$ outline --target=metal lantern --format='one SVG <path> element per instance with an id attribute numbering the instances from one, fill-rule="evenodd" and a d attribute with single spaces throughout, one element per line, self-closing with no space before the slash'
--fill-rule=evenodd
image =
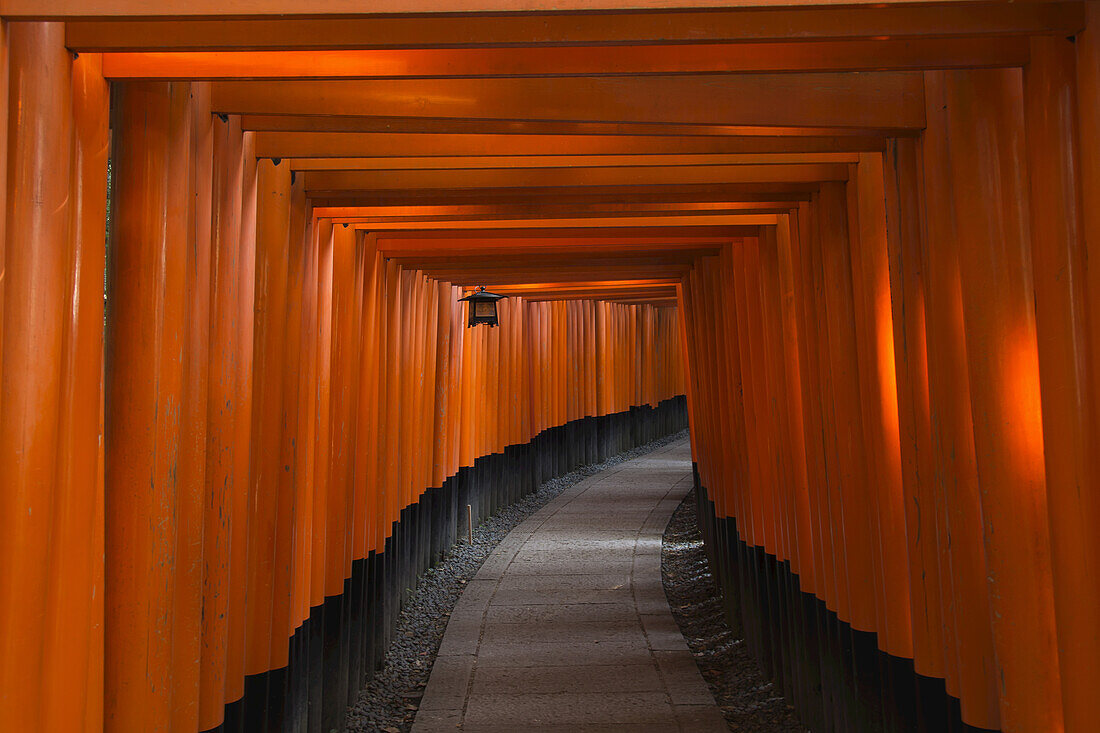
<path id="1" fill-rule="evenodd" d="M 468 328 L 481 324 L 486 324 L 492 327 L 498 325 L 497 301 L 507 296 L 500 295 L 486 291 L 483 285 L 478 290 L 465 297 L 458 299 L 462 301 L 469 301 Z"/>

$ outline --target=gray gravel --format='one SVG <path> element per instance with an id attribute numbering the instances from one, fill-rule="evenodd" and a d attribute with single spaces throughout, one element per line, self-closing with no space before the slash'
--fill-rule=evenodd
<path id="1" fill-rule="evenodd" d="M 421 576 L 416 590 L 400 614 L 394 640 L 385 656 L 384 665 L 347 713 L 347 729 L 352 732 L 381 731 L 388 733 L 403 733 L 410 730 L 451 613 L 464 587 L 496 547 L 512 529 L 567 488 L 590 476 L 630 459 L 643 455 L 686 436 L 686 430 L 612 457 L 597 465 L 586 466 L 546 482 L 536 491 L 514 504 L 504 508 L 474 529 L 472 545 L 464 539 L 449 551 L 442 561 Z"/>
<path id="2" fill-rule="evenodd" d="M 752 733 L 801 733 L 807 730 L 799 721 L 794 710 L 769 679 L 764 676 L 745 644 L 729 627 L 722 609 L 721 596 L 712 577 L 697 523 L 694 489 L 676 510 L 663 536 L 662 555 L 662 576 L 672 612 L 703 676 L 723 713 L 730 730 Z"/>

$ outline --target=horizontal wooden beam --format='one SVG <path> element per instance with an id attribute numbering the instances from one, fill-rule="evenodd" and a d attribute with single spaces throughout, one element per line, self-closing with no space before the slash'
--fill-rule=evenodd
<path id="1" fill-rule="evenodd" d="M 317 132 L 259 132 L 255 134 L 256 156 L 263 158 L 327 158 L 503 156 L 695 154 L 701 155 L 854 152 L 881 152 L 885 145 L 885 137 L 878 135 L 854 136 L 794 136 L 760 135 L 726 136 L 606 135 L 450 134 Z"/>
<path id="2" fill-rule="evenodd" d="M 314 217 L 350 221 L 358 218 L 367 223 L 372 217 L 402 217 L 408 220 L 426 217 L 476 218 L 494 218 L 502 215 L 535 217 L 574 216 L 597 214 L 710 211 L 714 212 L 767 210 L 787 210 L 796 207 L 796 201 L 776 199 L 775 200 L 667 203 L 598 203 L 578 202 L 562 204 L 552 203 L 478 205 L 438 206 L 353 206 L 313 207 Z"/>
<path id="3" fill-rule="evenodd" d="M 691 227 L 635 227 L 611 230 L 588 226 L 550 228 L 528 231 L 520 234 L 489 229 L 460 232 L 420 231 L 400 231 L 380 233 L 376 238 L 380 245 L 385 240 L 426 243 L 432 242 L 447 248 L 448 242 L 464 241 L 493 240 L 493 247 L 499 243 L 515 244 L 516 242 L 535 243 L 542 241 L 551 242 L 565 238 L 577 241 L 588 240 L 607 243 L 630 242 L 648 243 L 666 239 L 672 245 L 681 242 L 704 242 L 725 241 L 731 237 L 756 237 L 760 232 L 759 227 Z"/>
<path id="4" fill-rule="evenodd" d="M 563 254 L 573 256 L 582 253 L 600 256 L 620 254 L 631 256 L 654 251 L 694 253 L 704 251 L 714 252 L 720 247 L 741 242 L 745 232 L 758 233 L 758 228 L 746 227 L 740 230 L 723 228 L 721 234 L 708 236 L 687 236 L 681 231 L 660 236 L 647 236 L 622 229 L 595 232 L 547 230 L 517 234 L 498 231 L 444 234 L 439 232 L 381 232 L 376 237 L 378 249 L 387 256 L 425 259 L 459 255 L 509 256 L 521 251 L 531 255 Z"/>
<path id="5" fill-rule="evenodd" d="M 657 250 L 611 253 L 598 253 L 578 252 L 576 248 L 571 251 L 547 253 L 517 250 L 508 255 L 494 255 L 453 250 L 446 255 L 420 256 L 407 252 L 387 253 L 387 258 L 404 265 L 424 269 L 444 269 L 448 270 L 471 269 L 498 271 L 562 268 L 590 269 L 594 271 L 607 267 L 646 266 L 650 267 L 689 266 L 702 250 L 695 248 L 672 252 Z"/>
<path id="6" fill-rule="evenodd" d="M 472 221 L 416 222 L 393 222 L 382 224 L 352 224 L 356 229 L 373 232 L 432 229 L 454 231 L 473 229 L 524 229 L 542 227 L 569 227 L 586 226 L 606 228 L 645 226 L 662 227 L 767 226 L 777 224 L 778 214 L 738 214 L 683 216 L 670 215 L 615 218 L 531 219 L 505 219 Z"/>
<path id="7" fill-rule="evenodd" d="M 603 292 L 598 290 L 582 290 L 574 292 L 554 292 L 524 296 L 524 299 L 530 302 L 547 302 L 567 300 L 595 300 L 634 304 L 649 303 L 655 301 L 666 302 L 676 297 L 675 287 L 667 288 L 650 288 L 631 291 L 626 291 L 621 293 L 614 291 Z"/>
<path id="8" fill-rule="evenodd" d="M 466 270 L 424 270 L 429 276 L 458 285 L 484 285 L 488 287 L 537 282 L 547 279 L 564 282 L 573 281 L 589 281 L 594 277 L 606 277 L 610 279 L 621 279 L 655 277 L 681 278 L 690 268 L 687 266 L 677 267 L 649 268 L 640 266 L 632 268 L 607 269 L 600 271 L 582 270 L 545 269 L 516 270 L 497 272 Z"/>
<path id="9" fill-rule="evenodd" d="M 396 12 L 412 15 L 362 15 L 363 4 L 355 0 L 319 0 L 306 6 L 296 0 L 173 0 L 153 4 L 145 0 L 104 0 L 91 6 L 83 0 L 2 0 L 0 13 L 7 16 L 84 18 L 67 24 L 67 44 L 77 51 L 139 50 L 193 50 L 406 48 L 657 43 L 683 44 L 734 41 L 764 42 L 791 39 L 824 39 L 948 37 L 1045 33 L 1071 35 L 1085 26 L 1080 2 L 1035 3 L 969 2 L 895 5 L 881 2 L 862 6 L 846 0 L 845 7 L 732 8 L 657 12 L 622 8 L 616 13 L 532 13 L 416 16 L 418 4 L 441 10 L 439 0 L 382 0 L 371 5 L 373 12 L 384 12 L 387 3 L 397 6 Z M 569 4 L 555 0 L 528 0 L 523 9 L 533 11 L 542 1 L 555 10 L 567 10 Z M 339 17 L 323 17 L 333 11 L 333 1 L 344 9 Z M 291 17 L 244 18 L 239 17 L 281 14 Z M 475 8 L 463 0 L 458 10 L 471 11 Z M 182 16 L 205 16 L 218 19 L 186 19 Z M 599 4 L 581 0 L 588 10 Z"/>
<path id="10" fill-rule="evenodd" d="M 648 166 L 605 168 L 504 168 L 461 170 L 406 170 L 308 171 L 303 173 L 305 191 L 312 192 L 431 189 L 527 188 L 638 185 L 768 183 L 804 183 L 847 180 L 850 166 L 840 163 L 809 163 L 801 164 L 683 166 Z"/>
<path id="11" fill-rule="evenodd" d="M 337 192 L 333 195 L 314 195 L 310 200 L 318 207 L 366 205 L 379 206 L 480 204 L 533 204 L 549 201 L 564 203 L 581 201 L 625 203 L 630 202 L 697 202 L 735 200 L 741 201 L 787 199 L 794 201 L 808 200 L 811 194 L 819 188 L 819 184 L 765 183 L 725 184 L 625 186 L 603 186 L 548 188 L 447 190 L 402 190 L 359 192 Z"/>
<path id="12" fill-rule="evenodd" d="M 852 153 L 768 153 L 762 154 L 596 155 L 464 156 L 373 157 L 361 158 L 293 158 L 290 163 L 293 171 L 408 170 L 501 169 L 524 168 L 614 168 L 648 166 L 770 165 L 777 164 L 832 163 L 841 164 L 858 163 L 859 155 Z"/>
<path id="13" fill-rule="evenodd" d="M 656 214 L 651 211 L 625 211 L 605 212 L 593 211 L 589 212 L 554 213 L 536 212 L 519 217 L 515 216 L 510 217 L 498 215 L 463 216 L 381 217 L 332 217 L 333 223 L 360 224 L 373 230 L 385 229 L 389 224 L 400 223 L 423 223 L 427 225 L 435 224 L 454 223 L 463 226 L 476 226 L 479 222 L 486 225 L 503 219 L 510 220 L 521 220 L 534 222 L 567 220 L 576 221 L 614 218 L 619 219 L 650 219 Z M 668 214 L 678 217 L 704 216 L 709 217 L 733 215 L 773 215 L 790 213 L 791 208 L 790 204 L 768 207 L 736 208 L 707 211 L 673 211 Z"/>
<path id="14" fill-rule="evenodd" d="M 658 307 L 677 307 L 678 303 L 678 297 L 675 291 L 672 295 L 665 297 L 658 297 L 652 296 L 628 298 L 624 297 L 618 297 L 612 294 L 597 299 L 608 302 L 624 304 L 646 304 Z"/>
<path id="15" fill-rule="evenodd" d="M 544 76 L 607 76 L 625 74 L 776 73 L 803 71 L 866 71 L 1004 67 L 1025 65 L 1029 57 L 1027 37 L 1005 37 L 908 39 L 675 45 L 528 47 L 457 49 L 391 49 L 231 52 L 139 52 L 103 54 L 103 75 L 111 80 L 196 80 L 446 78 L 478 78 Z"/>
<path id="16" fill-rule="evenodd" d="M 383 110 L 390 116 L 476 119 L 547 120 L 697 124 L 804 126 L 857 129 L 918 129 L 924 126 L 923 76 L 918 72 L 871 72 L 856 74 L 847 73 L 565 77 L 546 77 L 515 79 L 393 79 L 353 81 L 224 81 L 211 83 L 211 109 L 217 113 L 260 114 L 361 115 Z"/>
<path id="17" fill-rule="evenodd" d="M 322 116 L 271 114 L 239 116 L 243 130 L 266 132 L 338 132 L 497 135 L 515 136 L 520 135 L 534 136 L 557 135 L 582 136 L 720 136 L 783 137 L 796 136 L 831 138 L 885 138 L 887 131 L 853 130 L 811 127 L 677 124 L 665 123 L 585 122 L 563 120 L 502 120 L 387 116 L 368 113 L 364 115 L 332 115 Z M 854 146 L 858 141 L 844 143 Z M 869 148 L 841 148 L 860 150 Z"/>

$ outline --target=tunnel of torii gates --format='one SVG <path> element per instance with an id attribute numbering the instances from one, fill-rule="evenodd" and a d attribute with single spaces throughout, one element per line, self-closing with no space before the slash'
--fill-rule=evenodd
<path id="1" fill-rule="evenodd" d="M 343 726 L 344 710 L 378 665 L 406 590 L 456 539 L 470 504 L 474 523 L 548 478 L 690 425 L 705 540 L 730 619 L 808 727 L 818 731 L 1096 731 L 1100 725 L 1100 499 L 1096 441 L 1100 376 L 1100 269 L 1088 265 L 1100 242 L 1100 3 L 1068 2 L 813 5 L 740 0 L 703 10 L 684 0 L 496 0 L 380 0 L 370 5 L 347 0 L 0 0 L 3 215 L 0 244 L 0 730 L 8 731 L 326 731 Z M 461 295 L 480 284 L 502 294 L 499 327 L 467 328 Z"/>

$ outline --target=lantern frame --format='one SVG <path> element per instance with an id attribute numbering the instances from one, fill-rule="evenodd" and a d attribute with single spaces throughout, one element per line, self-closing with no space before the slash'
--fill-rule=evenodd
<path id="1" fill-rule="evenodd" d="M 507 296 L 489 292 L 481 285 L 479 289 L 460 299 L 459 302 L 469 301 L 467 327 L 472 327 L 483 324 L 493 327 L 499 325 L 497 302 Z"/>

